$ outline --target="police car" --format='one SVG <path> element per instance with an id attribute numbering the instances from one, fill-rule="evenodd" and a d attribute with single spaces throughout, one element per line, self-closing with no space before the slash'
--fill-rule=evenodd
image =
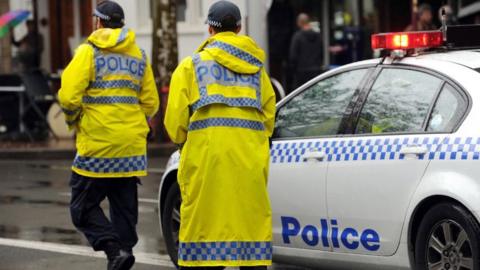
<path id="1" fill-rule="evenodd" d="M 350 64 L 320 75 L 299 88 L 277 104 L 277 114 L 270 161 L 269 190 L 273 213 L 274 257 L 275 262 L 330 269 L 408 269 L 455 270 L 480 269 L 480 26 L 452 26 L 438 31 L 380 34 L 372 36 L 372 47 L 387 52 L 385 57 Z M 159 190 L 160 220 L 169 253 L 175 262 L 178 240 L 180 195 L 176 182 L 179 154 L 175 152 L 168 162 Z"/>

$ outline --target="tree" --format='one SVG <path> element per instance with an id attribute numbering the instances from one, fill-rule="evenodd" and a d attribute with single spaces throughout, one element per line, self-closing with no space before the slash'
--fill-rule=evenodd
<path id="1" fill-rule="evenodd" d="M 177 29 L 176 24 L 176 0 L 152 0 L 151 2 L 153 21 L 152 44 L 152 66 L 161 99 L 161 104 L 160 111 L 152 122 L 154 126 L 154 132 L 155 140 L 166 140 L 168 137 L 163 125 L 163 121 L 171 76 L 178 63 Z"/>

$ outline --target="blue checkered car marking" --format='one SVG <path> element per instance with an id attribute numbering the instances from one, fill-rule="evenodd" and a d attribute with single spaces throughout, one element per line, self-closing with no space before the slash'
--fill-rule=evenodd
<path id="1" fill-rule="evenodd" d="M 145 155 L 127 157 L 113 158 L 105 158 L 89 157 L 81 156 L 77 155 L 74 160 L 73 166 L 79 169 L 91 172 L 100 173 L 118 173 L 131 172 L 142 171 L 146 170 L 147 164 L 147 159 Z"/>
<path id="2" fill-rule="evenodd" d="M 140 84 L 136 84 L 132 81 L 130 80 L 97 80 L 95 81 L 91 81 L 89 85 L 89 88 L 105 89 L 116 88 L 129 88 L 135 90 L 136 92 L 140 92 L 141 88 Z"/>
<path id="3" fill-rule="evenodd" d="M 91 104 L 114 104 L 118 103 L 127 104 L 137 104 L 139 103 L 138 98 L 130 96 L 100 96 L 96 97 L 90 96 L 84 96 L 82 100 L 84 102 L 82 103 Z"/>
<path id="4" fill-rule="evenodd" d="M 206 48 L 218 48 L 225 51 L 230 54 L 247 62 L 258 67 L 262 67 L 263 65 L 261 61 L 251 54 L 231 45 L 223 42 L 217 41 L 215 41 L 206 46 Z"/>
<path id="5" fill-rule="evenodd" d="M 328 139 L 322 140 L 310 140 L 302 142 L 274 142 L 270 152 L 272 163 L 295 163 L 306 162 L 301 158 L 306 152 L 312 150 L 325 152 L 327 155 L 323 162 L 354 161 L 364 161 L 401 160 L 406 157 L 399 152 L 403 146 L 416 145 L 426 146 L 429 151 L 425 154 L 420 156 L 419 159 L 436 160 L 479 160 L 480 156 L 480 138 L 464 137 L 409 137 L 405 138 L 395 137 L 393 138 L 371 138 L 335 140 Z"/>
<path id="6" fill-rule="evenodd" d="M 272 259 L 272 242 L 180 242 L 178 254 L 179 256 L 179 260 L 188 261 L 247 261 L 270 260 Z"/>
<path id="7" fill-rule="evenodd" d="M 235 127 L 251 129 L 260 131 L 265 129 L 263 123 L 258 121 L 249 120 L 233 118 L 209 118 L 202 120 L 194 121 L 190 123 L 189 128 L 190 131 L 208 128 L 209 127 Z"/>

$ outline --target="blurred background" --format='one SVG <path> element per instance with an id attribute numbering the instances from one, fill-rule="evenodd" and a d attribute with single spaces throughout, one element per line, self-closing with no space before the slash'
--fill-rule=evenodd
<path id="1" fill-rule="evenodd" d="M 60 78 L 62 71 L 71 59 L 75 49 L 92 31 L 92 11 L 100 0 L 0 0 L 0 12 L 4 20 L 0 20 L 0 147 L 34 147 L 39 141 L 45 146 L 73 147 L 74 134 L 67 131 L 54 96 L 60 87 Z M 267 53 L 267 69 L 271 76 L 279 99 L 295 88 L 293 76 L 294 72 L 289 55 L 292 38 L 297 29 L 297 17 L 301 12 L 309 15 L 311 28 L 321 36 L 323 46 L 319 46 L 317 53 L 321 54 L 320 73 L 329 69 L 352 62 L 375 57 L 370 48 L 370 34 L 378 32 L 402 31 L 410 25 L 416 25 L 420 19 L 419 12 L 426 3 L 432 12 L 429 24 L 437 28 L 440 26 L 438 11 L 442 5 L 448 5 L 451 12 L 451 23 L 475 23 L 480 21 L 480 1 L 469 0 L 275 0 L 233 0 L 241 9 L 243 16 L 242 33 L 251 36 Z M 155 73 L 164 110 L 166 104 L 170 76 L 179 60 L 190 55 L 208 35 L 204 21 L 209 7 L 215 0 L 117 0 L 126 12 L 126 26 L 135 30 L 137 42 L 149 54 Z M 150 121 L 154 131 L 151 143 L 161 143 L 169 141 L 161 125 L 163 111 Z M 6 21 L 6 15 L 17 16 L 17 20 Z"/>

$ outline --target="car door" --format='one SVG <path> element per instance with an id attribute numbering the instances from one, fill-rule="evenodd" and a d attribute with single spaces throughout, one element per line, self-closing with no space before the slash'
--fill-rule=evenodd
<path id="1" fill-rule="evenodd" d="M 409 201 L 429 162 L 428 156 L 435 152 L 441 141 L 441 135 L 431 135 L 424 133 L 435 101 L 444 83 L 442 78 L 422 70 L 387 66 L 382 68 L 378 76 L 369 89 L 361 98 L 352 136 L 341 140 L 331 147 L 334 154 L 327 173 L 327 196 L 328 214 L 331 220 L 331 226 L 336 228 L 331 237 L 334 252 L 379 255 L 393 255 L 399 244 L 401 232 Z"/>
<path id="2" fill-rule="evenodd" d="M 324 150 L 323 143 L 330 137 L 336 137 L 342 129 L 342 124 L 350 114 L 346 112 L 354 97 L 367 74 L 368 69 L 364 68 L 343 72 L 312 83 L 306 89 L 287 98 L 288 100 L 279 107 L 277 111 L 276 123 L 271 150 L 269 182 L 269 192 L 272 204 L 274 244 L 288 247 L 330 250 L 328 245 L 323 244 L 321 232 L 321 226 L 326 224 L 327 214 L 325 190 L 327 166 L 327 154 Z"/>

